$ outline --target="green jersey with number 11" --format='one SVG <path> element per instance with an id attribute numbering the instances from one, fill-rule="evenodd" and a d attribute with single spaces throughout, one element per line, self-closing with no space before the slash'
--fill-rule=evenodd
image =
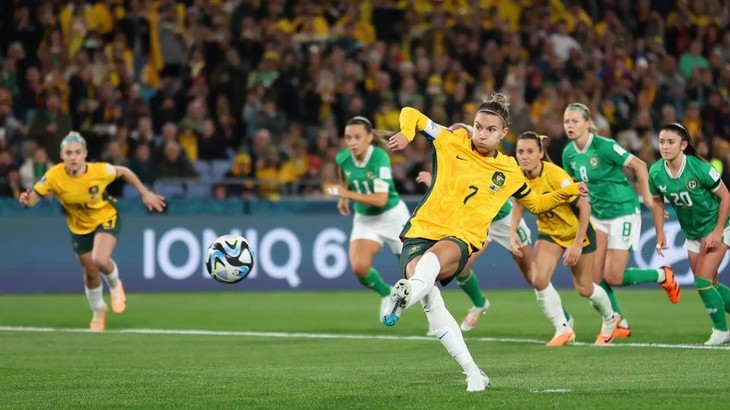
<path id="1" fill-rule="evenodd" d="M 639 211 L 639 204 L 637 195 L 624 174 L 624 168 L 634 156 L 622 148 L 614 140 L 592 134 L 584 150 L 579 150 L 574 142 L 569 143 L 563 150 L 562 159 L 563 168 L 574 180 L 585 182 L 589 189 L 589 197 L 592 208 L 592 215 L 599 219 L 611 219 L 633 214 Z"/>
<path id="2" fill-rule="evenodd" d="M 657 161 L 651 168 L 649 174 L 649 188 L 654 197 L 666 198 L 676 213 L 682 230 L 686 238 L 692 240 L 700 240 L 706 237 L 714 230 L 717 220 L 720 200 L 714 193 L 721 185 L 720 175 L 709 163 L 690 155 L 686 155 L 676 178 L 671 175 L 664 159 Z"/>
<path id="3" fill-rule="evenodd" d="M 400 199 L 393 182 L 390 160 L 387 154 L 383 149 L 371 145 L 366 153 L 362 163 L 357 163 L 356 159 L 352 156 L 349 149 L 340 150 L 336 157 L 336 162 L 341 168 L 349 190 L 357 192 L 361 194 L 388 193 L 388 199 L 384 207 L 375 207 L 356 202 L 353 207 L 356 213 L 367 215 L 379 215 L 399 204 Z"/>

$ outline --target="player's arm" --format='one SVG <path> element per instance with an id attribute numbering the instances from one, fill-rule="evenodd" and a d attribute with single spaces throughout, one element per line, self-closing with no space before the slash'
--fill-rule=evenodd
<path id="1" fill-rule="evenodd" d="M 647 165 L 644 161 L 632 155 L 625 165 L 625 168 L 631 169 L 634 173 L 637 179 L 639 192 L 637 192 L 642 198 L 645 205 L 648 209 L 652 209 L 653 197 L 649 188 L 649 177 Z"/>
<path id="2" fill-rule="evenodd" d="M 33 189 L 23 192 L 19 196 L 19 201 L 21 205 L 27 208 L 32 208 L 41 200 L 42 196 L 37 192 Z"/>
<path id="3" fill-rule="evenodd" d="M 383 207 L 387 202 L 389 195 L 389 186 L 387 182 L 376 178 L 373 182 L 374 193 L 364 194 L 349 190 L 343 187 L 342 187 L 337 195 L 343 199 L 348 199 L 365 205 L 377 207 Z"/>
<path id="4" fill-rule="evenodd" d="M 572 206 L 578 210 L 578 227 L 574 244 L 580 245 L 581 247 L 585 239 L 587 230 L 590 223 L 590 218 L 592 210 L 590 203 L 584 198 L 579 196 L 573 203 Z"/>
<path id="5" fill-rule="evenodd" d="M 511 252 L 517 256 L 522 258 L 522 253 L 521 248 L 523 247 L 522 240 L 519 235 L 518 230 L 524 214 L 524 207 L 518 202 L 514 201 L 512 210 L 511 214 L 510 229 L 510 236 Z"/>
<path id="6" fill-rule="evenodd" d="M 136 174 L 128 168 L 123 166 L 114 166 L 117 178 L 121 178 L 136 189 L 140 193 L 142 201 L 150 211 L 153 209 L 161 213 L 165 207 L 165 198 L 156 194 L 151 191 L 144 185 Z"/>
<path id="7" fill-rule="evenodd" d="M 400 128 L 400 132 L 392 136 L 388 141 L 389 150 L 396 151 L 404 149 L 415 137 L 417 133 L 421 133 L 428 141 L 433 141 L 441 135 L 452 133 L 448 129 L 434 122 L 424 114 L 412 107 L 404 107 L 401 111 L 399 116 Z"/>
<path id="8" fill-rule="evenodd" d="M 563 188 L 544 194 L 536 194 L 526 183 L 512 195 L 532 213 L 537 214 L 548 211 L 559 205 L 567 203 L 574 197 L 578 195 L 583 195 L 586 191 L 586 187 L 581 188 L 582 183 L 573 183 Z"/>
<path id="9" fill-rule="evenodd" d="M 727 188 L 724 183 L 720 179 L 718 187 L 714 192 L 714 193 L 720 200 L 718 216 L 715 228 L 715 232 L 721 236 L 725 228 L 730 210 L 730 194 Z"/>

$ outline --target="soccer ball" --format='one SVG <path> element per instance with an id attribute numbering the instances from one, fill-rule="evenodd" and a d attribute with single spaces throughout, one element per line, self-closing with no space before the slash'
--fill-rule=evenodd
<path id="1" fill-rule="evenodd" d="M 243 236 L 237 235 L 223 235 L 215 240 L 208 248 L 205 264 L 207 272 L 216 280 L 223 283 L 236 283 L 246 278 L 254 267 L 254 256 L 247 241 Z"/>

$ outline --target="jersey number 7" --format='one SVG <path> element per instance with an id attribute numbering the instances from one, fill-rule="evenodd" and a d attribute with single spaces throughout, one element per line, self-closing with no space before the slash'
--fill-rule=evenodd
<path id="1" fill-rule="evenodd" d="M 474 185 L 470 185 L 469 187 L 472 192 L 466 195 L 463 200 L 463 204 L 466 204 L 469 199 L 476 195 L 479 189 L 478 187 Z"/>

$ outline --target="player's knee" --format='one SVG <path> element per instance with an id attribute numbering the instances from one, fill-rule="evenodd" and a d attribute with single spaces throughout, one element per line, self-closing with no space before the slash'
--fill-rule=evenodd
<path id="1" fill-rule="evenodd" d="M 96 270 L 104 270 L 107 266 L 111 265 L 111 259 L 107 257 L 99 257 L 96 256 L 92 257 L 92 263 Z"/>
<path id="2" fill-rule="evenodd" d="M 357 261 L 353 261 L 351 265 L 351 267 L 356 276 L 361 277 L 365 277 L 369 273 L 371 266 L 370 262 L 359 260 Z"/>
<path id="3" fill-rule="evenodd" d="M 604 273 L 604 279 L 609 285 L 614 286 L 621 286 L 623 281 L 622 280 L 622 271 L 616 272 L 610 271 L 608 271 Z"/>
<path id="4" fill-rule="evenodd" d="M 576 290 L 580 296 L 584 298 L 588 298 L 592 295 L 594 290 L 593 285 L 593 283 L 588 283 L 586 284 L 580 284 L 576 286 Z"/>
<path id="5" fill-rule="evenodd" d="M 534 276 L 531 281 L 531 286 L 532 284 L 533 288 L 539 291 L 543 290 L 548 287 L 550 281 L 548 277 L 541 277 L 538 275 L 534 275 Z"/>

